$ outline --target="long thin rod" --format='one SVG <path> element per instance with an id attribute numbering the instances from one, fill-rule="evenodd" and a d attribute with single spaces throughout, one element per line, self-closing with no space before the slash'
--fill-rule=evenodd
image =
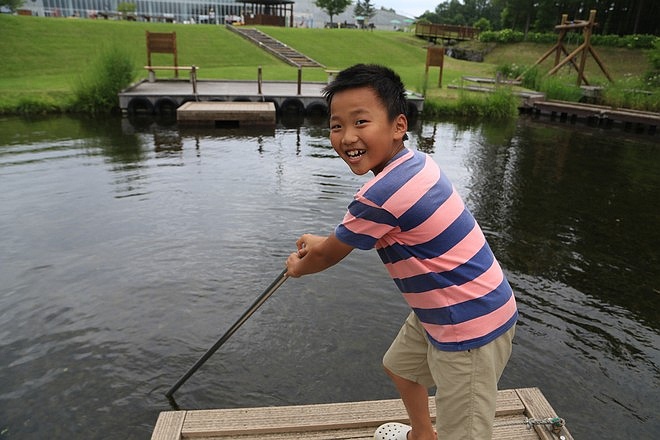
<path id="1" fill-rule="evenodd" d="M 238 329 L 284 282 L 287 279 L 286 268 L 282 272 L 260 296 L 255 301 L 220 339 L 191 367 L 165 394 L 169 399 L 178 389 L 186 381 L 221 347 Z"/>

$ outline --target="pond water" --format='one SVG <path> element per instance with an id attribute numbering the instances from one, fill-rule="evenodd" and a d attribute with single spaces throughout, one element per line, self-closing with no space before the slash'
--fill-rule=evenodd
<path id="1" fill-rule="evenodd" d="M 0 124 L 0 439 L 149 439 L 159 412 L 172 408 L 163 394 L 199 359 L 279 274 L 300 233 L 328 234 L 340 220 L 352 196 L 367 177 L 354 176 L 332 150 L 325 126 L 314 121 L 280 124 L 274 130 L 180 130 L 174 125 L 149 121 L 135 124 L 123 119 L 84 120 L 60 117 L 38 119 L 2 118 Z M 482 226 L 515 291 L 521 313 L 512 358 L 501 381 L 500 388 L 539 387 L 577 439 L 659 439 L 660 329 L 660 210 L 660 145 L 656 137 L 521 119 L 509 124 L 460 124 L 448 121 L 420 121 L 411 131 L 409 146 L 429 152 L 453 181 Z M 397 394 L 381 369 L 381 357 L 407 313 L 407 308 L 374 252 L 355 251 L 340 264 L 323 273 L 288 281 L 174 394 L 179 408 L 192 409 L 297 404 L 394 398 Z"/>

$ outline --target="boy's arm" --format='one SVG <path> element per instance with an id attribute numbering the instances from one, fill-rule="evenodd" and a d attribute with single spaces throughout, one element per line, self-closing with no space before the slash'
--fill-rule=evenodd
<path id="1" fill-rule="evenodd" d="M 323 237 L 309 234 L 305 234 L 296 241 L 298 251 L 291 254 L 288 258 L 286 263 L 287 267 L 287 275 L 295 278 L 305 275 L 322 271 L 332 266 L 340 261 L 351 252 L 354 248 L 342 242 L 333 234 L 327 237 Z"/>

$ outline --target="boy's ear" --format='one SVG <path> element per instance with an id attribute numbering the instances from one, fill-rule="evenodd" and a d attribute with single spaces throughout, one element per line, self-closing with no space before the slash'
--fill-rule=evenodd
<path id="1" fill-rule="evenodd" d="M 398 140 L 402 139 L 406 134 L 408 130 L 408 124 L 406 116 L 404 114 L 400 114 L 394 119 L 395 129 L 395 138 Z"/>

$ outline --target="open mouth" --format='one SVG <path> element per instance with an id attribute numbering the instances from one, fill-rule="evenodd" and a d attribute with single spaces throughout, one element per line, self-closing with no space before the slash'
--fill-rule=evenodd
<path id="1" fill-rule="evenodd" d="M 347 151 L 346 153 L 349 158 L 355 158 L 360 156 L 366 153 L 366 150 L 350 150 L 352 151 Z"/>

